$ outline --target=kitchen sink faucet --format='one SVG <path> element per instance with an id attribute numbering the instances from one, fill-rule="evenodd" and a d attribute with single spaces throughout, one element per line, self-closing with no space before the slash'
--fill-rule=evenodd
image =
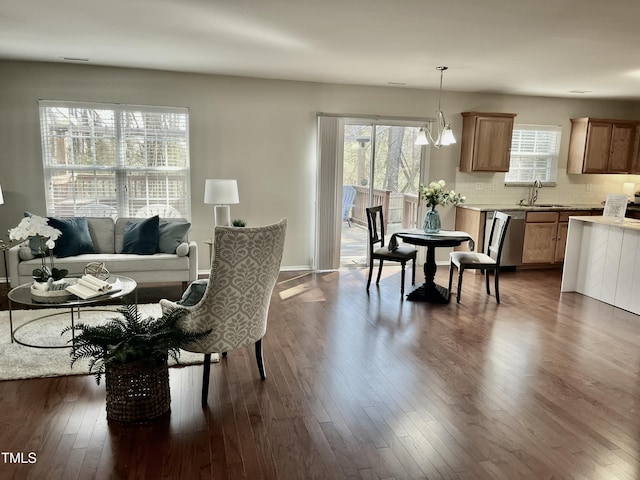
<path id="1" fill-rule="evenodd" d="M 530 189 L 528 203 L 530 205 L 534 205 L 538 197 L 538 191 L 540 187 L 541 189 L 541 183 L 539 179 L 535 179 Z"/>

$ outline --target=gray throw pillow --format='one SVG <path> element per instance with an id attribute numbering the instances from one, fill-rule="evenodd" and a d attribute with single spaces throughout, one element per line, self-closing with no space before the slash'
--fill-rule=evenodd
<path id="1" fill-rule="evenodd" d="M 183 242 L 176 248 L 176 252 L 175 252 L 178 257 L 183 257 L 188 255 L 189 253 L 189 244 L 185 242 Z"/>
<path id="2" fill-rule="evenodd" d="M 185 238 L 190 228 L 191 224 L 187 222 L 171 222 L 161 219 L 159 222 L 159 227 L 158 252 L 163 253 L 175 254 L 177 247 L 185 241 Z"/>
<path id="3" fill-rule="evenodd" d="M 208 283 L 208 279 L 203 279 L 192 282 L 183 294 L 181 300 L 175 303 L 185 306 L 192 306 L 198 303 L 203 297 L 207 287 Z"/>

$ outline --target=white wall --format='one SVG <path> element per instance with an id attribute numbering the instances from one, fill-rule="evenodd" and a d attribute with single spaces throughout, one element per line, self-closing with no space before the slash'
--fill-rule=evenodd
<path id="1" fill-rule="evenodd" d="M 303 268 L 311 265 L 315 231 L 316 112 L 418 117 L 433 116 L 437 105 L 438 92 L 392 87 L 385 88 L 322 84 L 78 65 L 18 62 L 0 62 L 0 178 L 6 204 L 0 206 L 0 231 L 4 232 L 18 223 L 24 210 L 45 214 L 45 202 L 38 111 L 38 99 L 181 106 L 190 108 L 192 176 L 192 239 L 198 241 L 204 254 L 212 223 L 212 208 L 202 203 L 205 178 L 238 178 L 241 204 L 232 206 L 232 218 L 245 218 L 250 225 L 266 224 L 287 216 L 289 224 L 283 264 L 284 268 Z M 444 92 L 442 105 L 456 135 L 460 139 L 462 110 L 517 112 L 516 122 L 563 124 L 562 169 L 566 163 L 569 118 L 588 115 L 615 118 L 638 118 L 640 106 L 633 103 Z M 450 186 L 468 181 L 457 173 L 460 149 L 458 145 L 431 152 L 431 168 L 424 180 L 445 179 Z M 445 227 L 453 226 L 453 208 L 442 213 Z M 471 181 L 491 182 L 490 174 L 474 174 Z M 568 178 L 563 185 L 588 183 L 584 178 Z M 610 177 L 589 175 L 589 183 L 599 183 Z M 200 269 L 208 268 L 205 254 L 200 256 Z"/>

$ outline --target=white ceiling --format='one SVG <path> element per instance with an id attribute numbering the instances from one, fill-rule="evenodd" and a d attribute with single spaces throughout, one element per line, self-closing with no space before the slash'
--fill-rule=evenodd
<path id="1" fill-rule="evenodd" d="M 570 97 L 640 99 L 640 0 L 631 0 L 379 0 L 0 0 L 0 58 L 65 63 L 64 57 L 89 60 L 76 63 L 363 85 L 403 84 L 412 88 L 438 88 L 439 76 L 435 66 L 448 66 L 443 83 L 444 90 Z M 589 91 L 578 95 L 570 90 Z"/>

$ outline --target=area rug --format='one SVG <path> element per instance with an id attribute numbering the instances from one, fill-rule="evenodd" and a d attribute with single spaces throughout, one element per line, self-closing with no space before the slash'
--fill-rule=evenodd
<path id="1" fill-rule="evenodd" d="M 88 360 L 81 360 L 70 366 L 69 348 L 33 348 L 10 342 L 9 311 L 0 311 L 0 380 L 8 380 L 88 374 Z M 70 309 L 38 309 L 34 310 L 13 310 L 14 330 L 18 329 L 15 336 L 23 342 L 35 345 L 64 345 L 71 336 L 70 332 L 61 337 L 64 327 L 70 325 Z M 119 316 L 115 307 L 90 307 L 82 310 L 80 317 L 74 321 L 97 325 Z M 202 363 L 203 355 L 189 352 L 181 351 L 178 365 L 170 360 L 170 366 L 183 366 Z M 144 318 L 151 316 L 156 319 L 161 316 L 160 304 L 143 304 L 138 306 L 141 314 Z M 40 319 L 40 317 L 57 313 L 58 315 Z"/>

